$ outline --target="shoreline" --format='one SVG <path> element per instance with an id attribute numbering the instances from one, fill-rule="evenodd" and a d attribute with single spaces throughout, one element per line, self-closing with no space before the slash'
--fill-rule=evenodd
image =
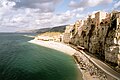
<path id="1" fill-rule="evenodd" d="M 28 41 L 28 42 L 39 45 L 45 47 L 49 48 L 60 51 L 68 55 L 72 56 L 76 51 L 76 50 L 67 45 L 63 43 L 51 41 L 45 41 L 33 39 L 33 40 Z"/>
<path id="2" fill-rule="evenodd" d="M 27 41 L 30 43 L 36 44 L 41 46 L 49 48 L 63 52 L 63 53 L 68 55 L 72 57 L 74 54 L 74 53 L 78 53 L 82 55 L 81 57 L 84 59 L 85 57 L 79 52 L 75 49 L 71 47 L 70 46 L 63 43 L 51 41 L 45 41 L 33 39 L 34 40 Z M 75 62 L 75 64 L 76 64 L 78 69 L 82 75 L 81 75 L 83 80 L 100 80 L 100 79 L 96 77 L 98 76 L 93 75 L 95 76 L 91 76 L 89 70 L 87 73 L 86 70 L 80 69 L 82 68 L 79 64 Z M 74 60 L 76 61 L 75 57 Z"/>

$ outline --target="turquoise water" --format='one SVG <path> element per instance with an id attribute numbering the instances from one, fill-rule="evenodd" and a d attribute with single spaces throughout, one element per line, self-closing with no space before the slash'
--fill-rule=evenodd
<path id="1" fill-rule="evenodd" d="M 66 55 L 61 52 L 47 48 L 33 44 L 26 42 L 28 41 L 32 39 L 33 38 L 30 38 L 22 36 L 24 34 L 11 34 L 3 33 L 5 34 L 0 34 L 0 80 L 81 80 L 80 77 L 81 77 L 75 64 L 73 58 L 69 57 L 71 56 Z"/>

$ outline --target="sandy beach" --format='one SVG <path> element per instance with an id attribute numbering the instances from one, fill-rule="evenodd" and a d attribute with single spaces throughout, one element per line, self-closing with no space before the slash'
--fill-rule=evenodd
<path id="1" fill-rule="evenodd" d="M 60 51 L 72 56 L 76 51 L 75 49 L 71 48 L 71 47 L 66 45 L 66 44 L 52 41 L 47 41 L 35 40 L 35 39 L 28 42 L 32 43 L 46 47 Z"/>
<path id="2" fill-rule="evenodd" d="M 63 43 L 51 41 L 47 41 L 37 40 L 35 39 L 28 42 L 35 44 L 49 48 L 57 50 L 65 53 L 66 54 L 70 55 L 71 57 L 74 53 L 78 53 L 82 55 L 81 58 L 85 59 L 83 58 L 85 58 L 81 53 L 70 47 L 70 46 Z M 100 79 L 95 76 L 91 76 L 90 73 L 85 71 L 80 68 L 80 66 L 78 66 L 78 68 L 80 71 L 81 73 L 82 71 L 83 79 L 84 80 L 98 80 Z M 77 65 L 78 65 L 78 64 L 77 63 Z M 95 77 L 96 77 L 96 78 L 95 79 Z"/>

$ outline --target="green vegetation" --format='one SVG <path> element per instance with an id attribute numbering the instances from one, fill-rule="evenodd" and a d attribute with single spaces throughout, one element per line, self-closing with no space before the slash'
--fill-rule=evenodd
<path id="1" fill-rule="evenodd" d="M 36 30 L 35 32 L 39 34 L 41 33 L 50 32 L 59 32 L 63 33 L 65 31 L 66 25 L 61 25 L 63 26 L 58 26 L 50 28 L 44 28 Z"/>

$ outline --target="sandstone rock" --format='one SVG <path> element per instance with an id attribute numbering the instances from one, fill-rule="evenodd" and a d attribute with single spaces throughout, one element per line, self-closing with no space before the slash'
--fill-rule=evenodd
<path id="1" fill-rule="evenodd" d="M 111 18 L 109 25 L 104 24 L 102 25 L 96 26 L 93 24 L 86 25 L 86 30 L 80 29 L 80 33 L 79 30 L 75 30 L 72 32 L 73 36 L 71 39 L 71 42 L 72 44 L 81 46 L 88 50 L 90 52 L 94 54 L 99 55 L 99 57 L 103 57 L 105 60 L 118 64 L 120 67 L 120 18 L 117 18 L 114 14 Z M 79 32 L 76 32 L 77 31 Z"/>

